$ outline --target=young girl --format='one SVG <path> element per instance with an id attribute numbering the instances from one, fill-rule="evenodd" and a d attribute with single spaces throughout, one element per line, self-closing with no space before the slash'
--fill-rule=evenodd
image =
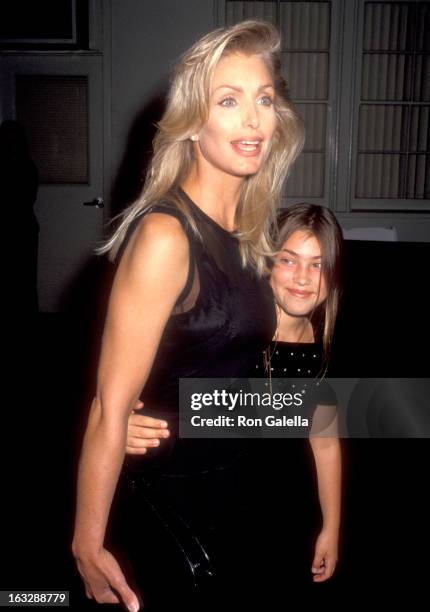
<path id="1" fill-rule="evenodd" d="M 128 418 L 139 397 L 154 409 L 167 411 L 172 434 L 156 461 L 136 461 L 132 467 L 182 511 L 185 501 L 199 519 L 199 528 L 216 542 L 224 573 L 219 584 L 225 586 L 251 555 L 238 544 L 235 568 L 227 569 L 233 548 L 231 536 L 242 532 L 244 544 L 247 538 L 246 520 L 240 527 L 242 495 L 239 491 L 242 451 L 236 440 L 192 440 L 187 445 L 175 435 L 178 405 L 178 380 L 182 377 L 246 377 L 275 333 L 276 317 L 270 288 L 265 278 L 267 253 L 272 250 L 271 236 L 284 181 L 304 142 L 303 123 L 288 99 L 280 68 L 280 42 L 278 32 L 269 23 L 249 21 L 205 35 L 180 60 L 172 83 L 167 107 L 154 142 L 154 154 L 141 197 L 123 213 L 121 223 L 103 250 L 118 261 L 104 331 L 96 387 L 83 443 L 78 476 L 77 506 L 72 550 L 88 596 L 100 603 L 124 603 L 131 611 L 139 608 L 138 589 L 133 590 L 114 554 L 105 545 L 106 529 L 124 458 Z M 179 607 L 179 584 L 159 591 L 159 597 L 170 594 Z M 139 543 L 141 557 L 153 554 L 143 538 Z M 228 490 L 231 494 L 231 508 L 226 518 L 225 502 Z M 222 529 L 235 517 L 238 523 L 232 531 Z M 221 589 L 225 609 L 227 589 Z M 129 515 L 136 509 L 131 500 Z"/>
<path id="2" fill-rule="evenodd" d="M 277 252 L 273 260 L 270 279 L 277 311 L 277 328 L 273 339 L 255 365 L 254 376 L 266 376 L 270 378 L 301 378 L 321 380 L 327 369 L 330 346 L 339 302 L 342 235 L 340 227 L 331 211 L 323 207 L 309 204 L 296 204 L 285 210 L 280 219 Z M 316 467 L 319 502 L 322 515 L 322 526 L 316 540 L 309 544 L 307 535 L 318 515 L 311 517 L 313 497 L 309 492 L 309 480 L 312 475 L 309 455 L 301 440 L 285 440 L 273 439 L 266 441 L 258 440 L 254 446 L 256 460 L 252 468 L 261 496 L 265 498 L 268 516 L 274 510 L 279 517 L 279 507 L 284 507 L 282 483 L 288 474 L 290 491 L 294 490 L 294 508 L 284 512 L 295 526 L 295 553 L 289 565 L 292 569 L 300 563 L 299 555 L 307 565 L 311 563 L 315 582 L 323 582 L 332 576 L 337 559 L 341 500 L 341 462 L 339 442 L 336 436 L 336 399 L 328 386 L 321 384 L 312 399 L 319 404 L 313 414 L 313 425 L 309 437 L 310 447 Z M 163 445 L 170 434 L 168 423 L 133 411 L 129 418 L 126 452 L 132 455 L 143 455 L 150 449 L 151 454 L 157 455 L 156 446 Z M 286 550 L 292 555 L 292 543 L 290 535 L 285 543 Z M 279 535 L 273 548 L 282 548 Z M 294 464 L 294 476 L 288 467 Z M 136 409 L 141 408 L 143 402 L 137 402 Z M 299 519 L 304 513 L 306 518 L 304 522 Z M 283 563 L 282 569 L 286 572 L 287 564 Z"/>

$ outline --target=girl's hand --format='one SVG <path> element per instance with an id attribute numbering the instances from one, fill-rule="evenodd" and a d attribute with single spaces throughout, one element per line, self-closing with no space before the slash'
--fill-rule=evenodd
<path id="1" fill-rule="evenodd" d="M 317 539 L 315 547 L 315 552 L 311 570 L 314 574 L 313 579 L 314 582 L 322 582 L 328 579 L 333 575 L 338 558 L 338 535 L 337 531 L 325 529 L 323 528 Z"/>
<path id="2" fill-rule="evenodd" d="M 137 612 L 140 608 L 140 603 L 137 596 L 128 585 L 125 577 L 118 563 L 112 554 L 106 548 L 102 548 L 98 551 L 82 555 L 74 553 L 75 558 L 78 570 L 84 582 L 87 598 L 94 599 L 99 603 L 123 603 L 130 612 Z"/>
<path id="3" fill-rule="evenodd" d="M 136 414 L 135 411 L 143 408 L 144 403 L 138 400 L 129 417 L 128 422 L 126 448 L 126 453 L 130 454 L 139 455 L 145 454 L 148 449 L 159 446 L 160 440 L 169 437 L 170 433 L 167 427 L 167 422 L 149 416 Z"/>

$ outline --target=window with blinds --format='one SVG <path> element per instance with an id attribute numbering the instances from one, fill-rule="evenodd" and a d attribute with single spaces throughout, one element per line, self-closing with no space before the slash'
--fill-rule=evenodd
<path id="1" fill-rule="evenodd" d="M 394 199 L 401 200 L 419 200 L 430 198 L 429 135 L 430 79 L 430 2 L 373 2 L 367 1 L 363 3 L 361 39 L 357 52 L 359 95 L 356 99 L 358 120 L 353 209 L 368 208 L 370 203 L 364 200 Z M 392 208 L 394 203 L 386 202 L 374 203 L 375 207 Z"/>
<path id="2" fill-rule="evenodd" d="M 296 162 L 286 185 L 286 197 L 291 198 L 304 197 L 324 200 L 328 198 L 327 189 L 328 170 L 327 139 L 327 127 L 329 115 L 330 95 L 329 76 L 330 72 L 330 46 L 331 2 L 327 1 L 316 2 L 228 1 L 225 4 L 225 24 L 230 25 L 249 18 L 260 18 L 274 23 L 281 32 L 283 46 L 282 52 L 283 75 L 286 80 L 292 100 L 305 121 L 306 131 L 306 142 L 303 152 Z"/>
<path id="3" fill-rule="evenodd" d="M 304 119 L 306 127 L 306 145 L 286 185 L 286 201 L 304 199 L 327 205 L 338 211 L 430 210 L 429 127 L 430 77 L 430 2 L 415 0 L 342 0 L 320 1 L 282 0 L 260 1 L 218 0 L 218 20 L 220 25 L 230 25 L 249 18 L 261 18 L 273 22 L 281 32 L 283 69 L 292 99 Z"/>

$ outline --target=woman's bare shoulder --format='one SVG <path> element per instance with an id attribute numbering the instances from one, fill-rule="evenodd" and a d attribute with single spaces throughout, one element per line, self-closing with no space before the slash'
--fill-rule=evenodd
<path id="1" fill-rule="evenodd" d="M 149 212 L 139 221 L 124 252 L 125 259 L 134 260 L 150 256 L 168 257 L 174 255 L 177 263 L 187 260 L 188 252 L 188 239 L 181 223 L 177 217 L 167 213 L 161 212 Z"/>

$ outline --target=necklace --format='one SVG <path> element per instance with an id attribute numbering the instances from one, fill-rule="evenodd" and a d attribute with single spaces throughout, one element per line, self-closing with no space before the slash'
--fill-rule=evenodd
<path id="1" fill-rule="evenodd" d="M 277 323 L 276 325 L 276 329 L 274 337 L 274 346 L 272 351 L 270 351 L 270 344 L 263 352 L 263 358 L 264 368 L 265 372 L 269 379 L 269 386 L 271 396 L 272 394 L 272 378 L 271 374 L 272 370 L 271 364 L 271 360 L 275 352 L 277 347 L 279 331 L 280 315 L 280 310 L 279 306 L 275 302 L 276 316 Z"/>
<path id="2" fill-rule="evenodd" d="M 269 387 L 271 396 L 272 394 L 272 373 L 273 369 L 272 364 L 272 358 L 276 351 L 279 338 L 281 311 L 279 304 L 275 303 L 277 323 L 276 328 L 275 334 L 273 339 L 274 345 L 272 350 L 270 350 L 270 344 L 263 352 L 263 357 L 264 369 L 267 377 L 269 381 Z M 306 323 L 298 338 L 294 343 L 300 343 L 301 339 L 305 332 L 308 323 Z"/>

